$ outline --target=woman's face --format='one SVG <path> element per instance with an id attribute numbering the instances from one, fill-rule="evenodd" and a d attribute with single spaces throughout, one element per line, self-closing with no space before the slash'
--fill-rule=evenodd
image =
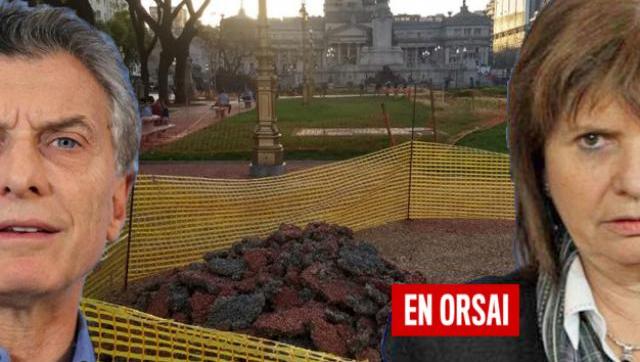
<path id="1" fill-rule="evenodd" d="M 640 266 L 640 120 L 616 102 L 602 102 L 593 111 L 586 107 L 579 110 L 575 122 L 560 121 L 547 140 L 545 148 L 546 176 L 552 200 L 585 262 L 605 268 Z"/>

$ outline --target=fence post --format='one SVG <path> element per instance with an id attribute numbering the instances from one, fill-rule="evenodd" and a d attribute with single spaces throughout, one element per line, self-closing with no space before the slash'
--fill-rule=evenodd
<path id="1" fill-rule="evenodd" d="M 471 108 L 473 114 L 475 111 L 475 92 L 472 88 L 471 93 Z"/>
<path id="2" fill-rule="evenodd" d="M 131 243 L 132 227 L 134 214 L 133 216 L 133 208 L 135 197 L 134 198 L 135 192 L 135 187 L 136 183 L 134 181 L 131 191 L 131 195 L 129 209 L 128 213 L 129 217 L 128 233 L 127 238 L 126 254 L 125 263 L 124 281 L 124 285 L 123 290 L 127 291 L 126 290 L 128 286 L 128 280 L 130 257 Z"/>
<path id="3" fill-rule="evenodd" d="M 416 110 L 417 96 L 417 83 L 414 83 L 413 109 L 411 132 L 410 157 L 409 172 L 408 198 L 407 201 L 407 220 L 411 220 L 411 200 L 412 184 L 413 164 L 415 133 Z"/>
<path id="4" fill-rule="evenodd" d="M 433 88 L 431 84 L 429 84 L 430 100 L 431 113 L 431 117 L 433 124 L 434 143 L 435 142 L 437 142 L 437 128 L 436 113 L 434 97 Z"/>
<path id="5" fill-rule="evenodd" d="M 383 118 L 385 125 L 387 129 L 389 140 L 391 146 L 395 146 L 396 144 L 394 137 L 391 130 L 389 117 L 386 111 L 385 103 L 381 103 L 382 112 L 383 114 Z"/>

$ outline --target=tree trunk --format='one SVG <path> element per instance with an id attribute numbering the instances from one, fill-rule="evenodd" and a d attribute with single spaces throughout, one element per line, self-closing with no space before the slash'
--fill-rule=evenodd
<path id="1" fill-rule="evenodd" d="M 141 80 L 143 84 L 144 88 L 144 96 L 146 99 L 149 95 L 150 91 L 150 87 L 148 64 L 148 55 L 146 59 L 142 59 L 142 55 L 140 60 L 141 72 Z"/>
<path id="2" fill-rule="evenodd" d="M 141 70 L 141 78 L 144 88 L 144 97 L 146 98 L 149 96 L 150 88 L 148 60 L 153 49 L 157 41 L 157 36 L 154 37 L 148 49 L 145 43 L 146 32 L 145 24 L 140 15 L 138 14 L 134 5 L 130 4 L 128 5 L 129 11 L 131 21 L 135 32 L 136 42 Z"/>
<path id="3" fill-rule="evenodd" d="M 159 94 L 159 98 L 168 103 L 169 99 L 168 94 L 169 89 L 168 84 L 168 80 L 169 70 L 173 61 L 174 57 L 172 53 L 168 52 L 163 49 L 160 54 L 160 58 L 158 72 L 158 80 Z"/>
<path id="4" fill-rule="evenodd" d="M 146 48 L 143 41 L 142 45 L 142 49 L 139 48 L 139 52 L 141 71 L 141 79 L 143 83 L 144 87 L 144 96 L 147 97 L 149 96 L 150 88 L 150 77 L 148 65 L 148 60 L 157 42 L 157 37 L 154 37 L 149 47 L 150 48 Z"/>
<path id="5" fill-rule="evenodd" d="M 186 77 L 189 76 L 186 72 L 189 53 L 188 50 L 185 53 L 184 49 L 181 49 L 176 52 L 176 64 L 174 77 L 175 91 L 175 103 L 183 104 L 186 103 L 187 97 L 187 93 L 189 90 L 186 86 Z"/>
<path id="6" fill-rule="evenodd" d="M 176 82 L 176 86 L 181 88 L 179 92 L 178 99 L 184 101 L 185 96 L 184 89 L 184 76 L 189 44 L 198 31 L 199 24 L 198 20 L 202 15 L 209 4 L 211 0 L 204 0 L 197 11 L 193 8 L 192 0 L 183 0 L 172 10 L 171 0 L 156 0 L 158 14 L 155 20 L 142 5 L 140 0 L 126 0 L 130 6 L 135 6 L 135 13 L 141 17 L 144 22 L 148 24 L 160 41 L 162 49 L 160 56 L 160 62 L 158 72 L 159 98 L 168 101 L 168 76 L 170 67 L 176 55 L 176 48 L 183 48 L 176 45 L 180 44 L 186 44 L 186 58 L 181 54 L 180 64 L 177 72 L 179 76 L 175 78 Z M 189 14 L 189 18 L 185 24 L 180 36 L 177 39 L 172 32 L 173 23 L 179 11 L 183 10 L 185 5 Z"/>

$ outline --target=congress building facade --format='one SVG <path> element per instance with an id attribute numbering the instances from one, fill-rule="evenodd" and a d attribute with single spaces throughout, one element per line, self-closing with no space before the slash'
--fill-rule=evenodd
<path id="1" fill-rule="evenodd" d="M 405 81 L 430 82 L 438 87 L 446 86 L 452 88 L 473 87 L 489 83 L 489 66 L 492 56 L 492 20 L 482 12 L 470 12 L 464 0 L 458 13 L 441 14 L 428 16 L 418 15 L 395 15 L 391 13 L 387 0 L 325 0 L 323 17 L 309 17 L 307 37 L 311 39 L 313 79 L 316 85 L 325 84 L 329 87 L 359 86 L 372 78 L 385 67 Z M 270 34 L 280 88 L 293 88 L 301 85 L 303 78 L 303 27 L 301 17 L 270 20 Z M 248 74 L 255 72 L 256 60 L 248 56 L 243 62 L 243 71 Z M 222 26 L 237 22 L 248 23 L 246 16 L 242 10 L 237 16 L 224 19 Z"/>

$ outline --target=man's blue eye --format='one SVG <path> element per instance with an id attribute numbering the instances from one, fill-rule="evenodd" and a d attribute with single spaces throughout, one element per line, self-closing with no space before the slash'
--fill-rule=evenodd
<path id="1" fill-rule="evenodd" d="M 74 140 L 70 138 L 61 137 L 63 138 L 58 138 L 54 141 L 55 145 L 61 148 L 69 149 L 73 149 L 75 147 L 79 145 L 79 143 Z"/>

